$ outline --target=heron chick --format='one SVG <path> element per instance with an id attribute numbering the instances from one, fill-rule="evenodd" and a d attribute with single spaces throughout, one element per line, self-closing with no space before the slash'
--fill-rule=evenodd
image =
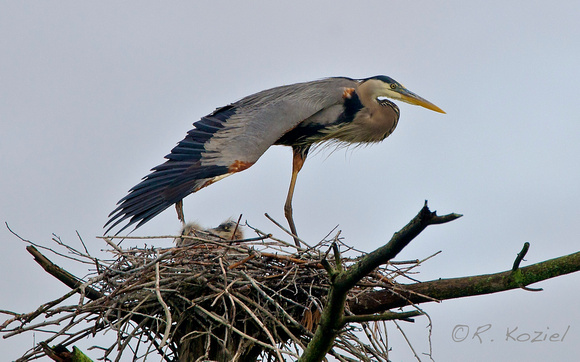
<path id="1" fill-rule="evenodd" d="M 236 222 L 230 219 L 229 219 L 214 228 L 205 229 L 198 224 L 193 222 L 188 223 L 184 225 L 180 234 L 182 237 L 174 239 L 174 241 L 178 247 L 187 245 L 193 242 L 193 240 L 183 236 L 195 237 L 200 239 L 204 239 L 216 241 L 236 241 L 244 239 L 243 227 Z"/>
<path id="2" fill-rule="evenodd" d="M 444 113 L 439 107 L 415 94 L 390 77 L 381 75 L 362 79 L 336 77 L 282 86 L 262 91 L 220 108 L 195 123 L 184 139 L 173 148 L 163 164 L 157 166 L 119 202 L 117 207 L 109 216 L 107 232 L 122 222 L 127 222 L 117 233 L 134 224 L 138 228 L 175 203 L 180 221 L 184 221 L 182 205 L 183 198 L 223 178 L 251 167 L 271 145 L 283 145 L 293 147 L 292 174 L 284 208 L 284 212 L 293 235 L 297 235 L 292 213 L 292 200 L 297 177 L 312 145 L 323 143 L 355 144 L 380 142 L 390 135 L 397 126 L 400 113 L 398 106 L 389 100 L 397 100 L 424 107 L 437 112 Z M 300 241 L 295 237 L 295 241 L 298 246 Z"/>

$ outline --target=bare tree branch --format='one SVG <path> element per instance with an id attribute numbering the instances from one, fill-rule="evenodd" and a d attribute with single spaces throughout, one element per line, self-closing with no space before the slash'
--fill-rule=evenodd
<path id="1" fill-rule="evenodd" d="M 299 362 L 312 362 L 321 361 L 332 347 L 335 339 L 344 325 L 344 311 L 348 292 L 362 279 L 382 264 L 386 264 L 394 257 L 429 225 L 446 223 L 462 216 L 458 214 L 451 214 L 437 217 L 436 212 L 430 212 L 426 201 L 424 206 L 414 218 L 402 229 L 394 234 L 388 243 L 363 257 L 360 261 L 344 270 L 339 260 L 336 266 L 331 270 L 327 263 L 325 268 L 329 271 L 331 285 L 326 306 L 322 314 L 321 320 L 314 336 L 301 357 Z M 338 253 L 334 243 L 335 259 Z"/>
<path id="2" fill-rule="evenodd" d="M 580 252 L 541 262 L 512 271 L 511 270 L 498 273 L 455 278 L 434 280 L 420 283 L 400 285 L 396 288 L 396 295 L 390 290 L 373 291 L 358 295 L 356 300 L 350 300 L 348 304 L 350 311 L 355 314 L 364 314 L 379 313 L 383 311 L 408 305 L 494 293 L 521 288 L 534 283 L 574 272 L 580 271 Z"/>

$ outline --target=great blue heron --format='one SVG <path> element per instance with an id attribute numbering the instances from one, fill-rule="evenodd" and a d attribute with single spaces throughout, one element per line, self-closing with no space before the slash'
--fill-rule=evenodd
<path id="1" fill-rule="evenodd" d="M 118 207 L 109 215 L 107 232 L 120 223 L 129 219 L 120 231 L 137 222 L 136 229 L 175 203 L 179 219 L 184 222 L 182 200 L 186 196 L 223 178 L 252 166 L 271 145 L 290 145 L 293 150 L 293 160 L 292 175 L 284 209 L 292 234 L 297 235 L 292 215 L 292 199 L 297 176 L 312 145 L 320 142 L 359 143 L 372 143 L 381 141 L 391 134 L 397 125 L 400 113 L 398 107 L 387 98 L 421 106 L 440 113 L 445 113 L 438 107 L 408 90 L 392 78 L 380 75 L 364 79 L 337 77 L 277 87 L 254 94 L 221 108 L 195 122 L 185 138 L 174 147 L 164 163 L 156 167 L 118 203 Z"/>
<path id="2" fill-rule="evenodd" d="M 220 241 L 236 241 L 244 239 L 243 227 L 233 220 L 229 219 L 214 228 L 206 229 L 194 222 L 190 222 L 184 225 L 181 232 L 182 237 L 175 239 L 176 246 L 184 246 L 193 240 L 185 238 L 183 236 L 197 237 L 201 239 L 206 239 Z"/>

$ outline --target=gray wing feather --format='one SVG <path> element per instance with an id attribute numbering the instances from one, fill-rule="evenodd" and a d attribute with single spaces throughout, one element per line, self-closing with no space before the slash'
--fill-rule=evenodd
<path id="1" fill-rule="evenodd" d="M 216 133 L 205 145 L 206 154 L 202 155 L 202 164 L 230 165 L 237 160 L 253 163 L 257 161 L 262 154 L 282 136 L 302 122 L 330 107 L 343 103 L 343 94 L 344 88 L 354 87 L 356 81 L 346 78 L 327 78 L 327 79 L 279 87 L 263 91 L 247 97 L 233 104 L 236 109 L 236 113 L 225 121 L 225 127 Z M 325 122 L 322 118 L 316 122 Z M 328 123 L 335 121 L 328 119 Z"/>
<path id="2" fill-rule="evenodd" d="M 156 167 L 118 203 L 118 207 L 110 214 L 109 220 L 105 226 L 110 225 L 106 232 L 125 220 L 129 222 L 118 232 L 135 223 L 140 226 L 189 194 L 209 184 L 238 170 L 231 167 L 239 162 L 247 167 L 256 162 L 265 151 L 286 133 L 302 123 L 314 118 L 318 123 L 333 122 L 332 116 L 337 112 L 324 112 L 330 108 L 335 109 L 344 101 L 343 96 L 344 88 L 354 88 L 357 81 L 347 78 L 328 78 L 321 80 L 278 87 L 253 94 L 225 107 L 219 109 L 194 124 L 195 128 L 189 131 L 187 136 L 166 157 L 167 161 Z"/>

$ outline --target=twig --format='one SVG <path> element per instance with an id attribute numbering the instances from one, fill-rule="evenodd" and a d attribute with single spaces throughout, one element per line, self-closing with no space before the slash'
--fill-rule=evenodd
<path id="1" fill-rule="evenodd" d="M 242 215 L 241 213 L 237 221 L 233 232 L 232 233 L 230 240 L 231 241 L 233 241 L 235 237 L 237 231 L 242 217 Z"/>
<path id="2" fill-rule="evenodd" d="M 516 271 L 518 269 L 521 262 L 529 250 L 530 244 L 529 242 L 525 242 L 522 249 L 518 254 L 513 264 L 512 271 Z"/>
<path id="3" fill-rule="evenodd" d="M 231 297 L 235 301 L 247 312 L 262 329 L 266 334 L 270 340 L 271 344 L 276 348 L 274 350 L 280 362 L 284 361 L 280 352 L 280 349 L 275 346 L 277 345 L 276 341 L 266 326 L 262 322 L 253 312 L 248 306 L 235 296 L 229 293 L 228 293 Z"/>
<path id="4" fill-rule="evenodd" d="M 300 242 L 301 243 L 305 245 L 311 250 L 311 246 L 303 240 L 296 235 L 295 235 L 280 224 L 266 213 L 265 214 L 266 218 L 267 218 L 278 227 L 290 236 L 294 238 Z M 285 246 L 292 247 L 293 247 L 299 250 L 304 250 L 301 248 L 286 242 L 282 242 L 287 245 Z"/>
<path id="5" fill-rule="evenodd" d="M 416 316 L 423 315 L 424 313 L 420 311 L 411 311 L 399 313 L 395 312 L 388 311 L 380 314 L 358 315 L 343 316 L 343 324 L 354 323 L 360 323 L 374 321 L 383 321 L 400 319 L 401 320 L 410 321 L 409 317 L 410 318 Z"/>
<path id="6" fill-rule="evenodd" d="M 415 358 L 420 362 L 422 361 L 420 359 L 413 347 L 410 341 L 402 329 L 397 322 L 398 321 L 393 321 L 399 331 L 405 340 L 407 344 L 411 350 Z"/>
<path id="7" fill-rule="evenodd" d="M 155 284 L 155 290 L 157 299 L 163 308 L 166 318 L 166 324 L 162 339 L 159 348 L 162 349 L 167 341 L 171 328 L 172 324 L 172 320 L 171 313 L 167 305 L 163 299 L 161 294 L 160 287 L 160 282 L 159 261 L 155 265 L 155 277 L 156 275 Z M 159 259 L 159 253 L 158 256 Z"/>

